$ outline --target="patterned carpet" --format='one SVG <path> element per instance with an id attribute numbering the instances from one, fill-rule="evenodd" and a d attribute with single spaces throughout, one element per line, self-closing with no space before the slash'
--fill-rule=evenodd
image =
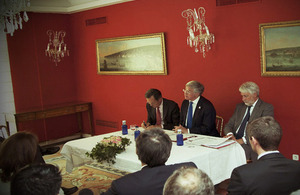
<path id="1" fill-rule="evenodd" d="M 94 194 L 98 194 L 107 190 L 110 186 L 112 181 L 129 173 L 111 168 L 98 163 L 85 164 L 85 165 L 73 169 L 71 173 L 66 172 L 65 165 L 66 167 L 66 159 L 58 153 L 52 155 L 48 155 L 44 156 L 46 163 L 53 164 L 60 167 L 63 179 L 62 186 L 65 187 L 71 187 L 76 186 L 80 189 L 73 195 L 77 195 L 82 188 L 88 188 L 92 190 Z"/>

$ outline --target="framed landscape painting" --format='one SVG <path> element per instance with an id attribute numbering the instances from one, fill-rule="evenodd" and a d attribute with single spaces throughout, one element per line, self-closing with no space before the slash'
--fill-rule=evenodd
<path id="1" fill-rule="evenodd" d="M 165 48 L 164 33 L 156 33 L 155 34 L 151 34 L 132 36 L 121 37 L 104 39 L 96 40 L 97 62 L 97 70 L 98 74 L 109 75 L 167 75 L 166 56 L 165 52 Z"/>
<path id="2" fill-rule="evenodd" d="M 300 21 L 288 21 L 290 22 L 267 23 L 259 25 L 260 33 L 261 64 L 261 76 L 300 76 Z"/>

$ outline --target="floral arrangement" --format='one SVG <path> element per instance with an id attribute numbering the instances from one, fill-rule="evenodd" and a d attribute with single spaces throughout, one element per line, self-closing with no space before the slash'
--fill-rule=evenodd
<path id="1" fill-rule="evenodd" d="M 127 138 L 123 138 L 119 136 L 109 136 L 111 137 L 106 137 L 101 140 L 101 142 L 97 143 L 96 146 L 92 149 L 91 153 L 87 152 L 86 153 L 87 156 L 92 158 L 92 159 L 96 160 L 100 163 L 104 162 L 105 161 L 110 164 L 110 163 L 114 164 L 115 163 L 116 155 L 124 151 L 126 146 L 130 145 L 131 141 Z"/>

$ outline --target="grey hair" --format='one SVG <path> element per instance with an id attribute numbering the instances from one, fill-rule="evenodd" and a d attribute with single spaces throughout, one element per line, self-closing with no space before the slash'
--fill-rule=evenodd
<path id="1" fill-rule="evenodd" d="M 163 193 L 163 195 L 214 195 L 214 186 L 211 179 L 210 179 L 208 175 L 199 169 L 198 169 L 194 167 L 182 167 L 173 172 L 173 173 L 167 180 L 164 186 Z"/>
<path id="2" fill-rule="evenodd" d="M 194 81 L 189 81 L 186 85 L 186 87 L 191 87 L 194 91 L 196 93 L 200 93 L 201 96 L 204 91 L 204 85 L 197 81 L 193 80 Z"/>
<path id="3" fill-rule="evenodd" d="M 244 83 L 240 86 L 239 91 L 242 93 L 248 93 L 252 94 L 256 93 L 258 97 L 259 95 L 259 88 L 257 84 L 253 82 L 251 82 L 249 81 Z"/>

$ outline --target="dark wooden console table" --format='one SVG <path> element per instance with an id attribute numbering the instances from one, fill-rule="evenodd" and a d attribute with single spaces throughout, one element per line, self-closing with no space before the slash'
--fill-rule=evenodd
<path id="1" fill-rule="evenodd" d="M 90 131 L 91 135 L 94 135 L 93 119 L 91 118 L 93 117 L 92 112 L 92 103 L 90 102 L 74 102 L 72 103 L 67 103 L 58 105 L 48 106 L 42 109 L 33 109 L 28 111 L 24 111 L 18 112 L 15 115 L 17 130 L 19 129 L 19 123 L 21 122 L 35 120 L 50 118 L 73 114 L 77 114 L 77 119 L 80 132 L 83 133 L 82 116 L 83 111 L 88 113 L 88 118 L 90 127 Z"/>

